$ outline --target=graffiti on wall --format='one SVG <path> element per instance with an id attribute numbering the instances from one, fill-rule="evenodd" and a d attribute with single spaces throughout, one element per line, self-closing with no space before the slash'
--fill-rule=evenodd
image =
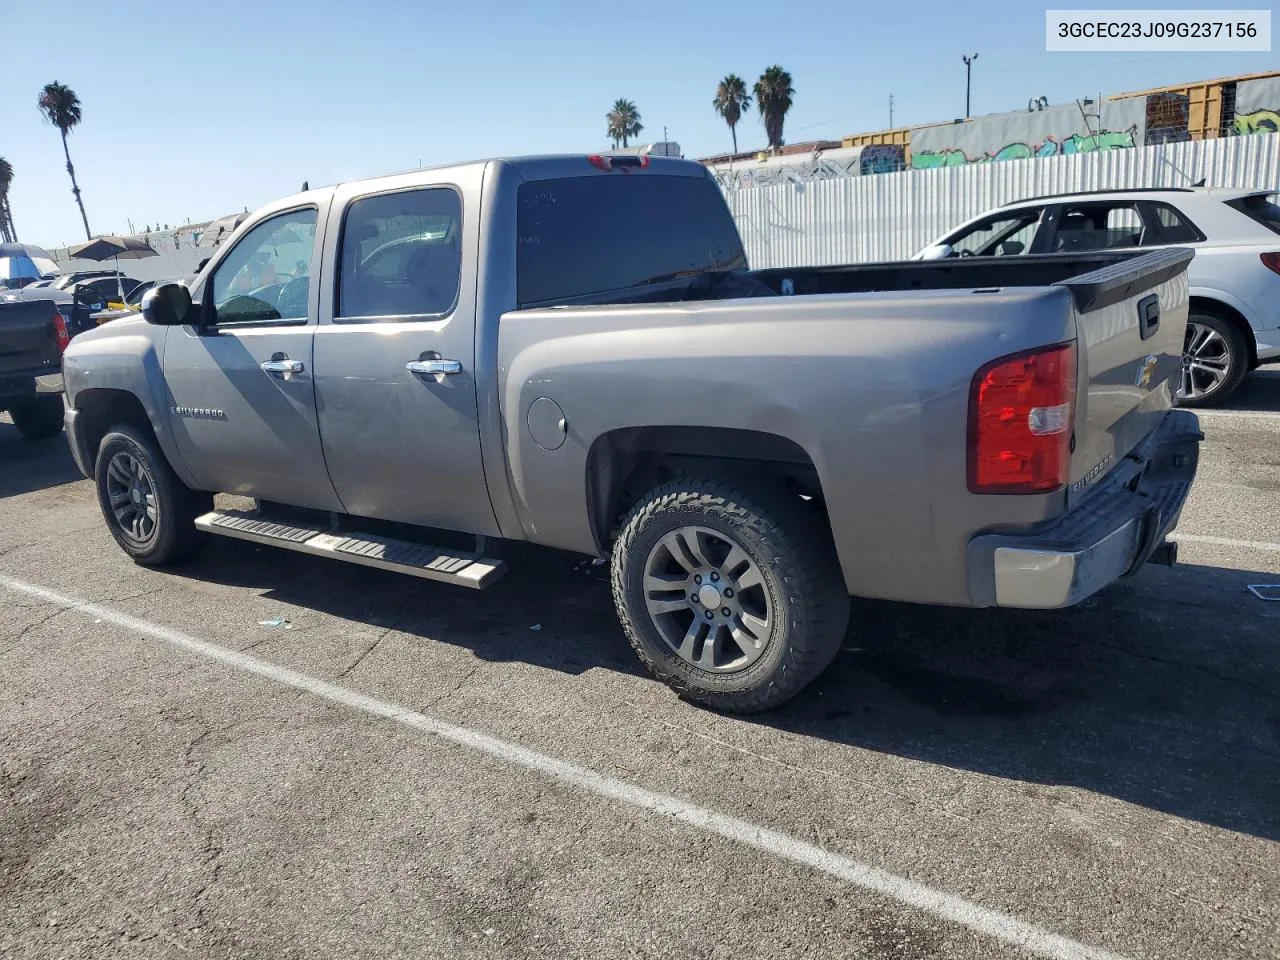
<path id="1" fill-rule="evenodd" d="M 973 157 L 958 149 L 912 152 L 912 167 L 918 169 L 931 169 L 1006 160 L 1040 158 L 1063 155 L 1070 155 L 1133 147 L 1137 145 L 1138 131 L 1136 125 L 1122 131 L 1103 130 L 1096 134 L 1082 135 L 1076 134 L 1060 139 L 1050 136 L 1038 143 L 1031 144 L 1020 142 L 1009 143 L 997 150 Z"/>
<path id="2" fill-rule="evenodd" d="M 859 174 L 864 175 L 897 172 L 905 169 L 905 149 L 902 145 L 894 144 L 876 144 L 862 147 L 858 158 Z"/>
<path id="3" fill-rule="evenodd" d="M 1246 135 L 1280 132 L 1280 111 L 1276 110 L 1261 109 L 1245 114 L 1236 113 L 1234 120 L 1234 130 L 1237 135 Z"/>
<path id="4" fill-rule="evenodd" d="M 1189 95 L 1171 92 L 1148 95 L 1145 99 L 1146 127 L 1144 142 L 1147 146 L 1173 142 L 1180 142 L 1190 139 L 1189 129 L 1190 107 Z"/>

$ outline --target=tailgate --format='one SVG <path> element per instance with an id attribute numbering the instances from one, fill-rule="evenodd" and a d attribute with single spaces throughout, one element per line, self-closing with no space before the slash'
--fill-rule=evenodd
<path id="1" fill-rule="evenodd" d="M 1071 291 L 1079 347 L 1077 400 L 1068 503 L 1101 479 L 1162 422 L 1177 389 L 1189 303 L 1187 268 L 1195 253 L 1189 249 L 1169 248 L 1134 257 L 1059 283 Z"/>
<path id="2" fill-rule="evenodd" d="M 53 319 L 58 307 L 50 300 L 11 301 L 0 304 L 0 378 L 16 374 L 22 375 L 57 372 L 60 368 L 60 358 Z"/>

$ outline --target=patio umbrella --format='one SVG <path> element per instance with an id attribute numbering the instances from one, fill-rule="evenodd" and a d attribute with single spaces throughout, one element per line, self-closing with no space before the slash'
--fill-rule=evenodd
<path id="1" fill-rule="evenodd" d="M 97 261 L 115 259 L 118 296 L 123 300 L 118 259 L 142 259 L 159 255 L 149 244 L 136 238 L 108 235 L 99 237 L 78 246 L 71 248 L 68 252 L 71 257 Z"/>
<path id="2" fill-rule="evenodd" d="M 19 279 L 37 279 L 45 274 L 58 272 L 58 267 L 46 250 L 34 245 L 14 242 L 0 244 L 0 281 Z"/>

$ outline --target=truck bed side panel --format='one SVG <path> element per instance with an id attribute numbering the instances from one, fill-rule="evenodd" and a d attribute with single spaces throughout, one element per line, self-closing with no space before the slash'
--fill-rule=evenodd
<path id="1" fill-rule="evenodd" d="M 973 372 L 994 357 L 1073 338 L 1071 302 L 1066 290 L 1042 289 L 999 292 L 946 291 L 720 301 L 711 303 L 543 309 L 503 315 L 499 335 L 499 385 L 512 489 L 525 535 L 534 542 L 586 552 L 598 549 L 588 520 L 587 459 L 594 442 L 611 431 L 640 426 L 698 426 L 753 430 L 788 438 L 805 450 L 818 470 L 850 593 L 887 598 L 919 599 L 918 581 L 927 577 L 927 595 L 939 602 L 968 603 L 963 550 L 971 531 L 996 522 L 1034 524 L 1060 512 L 1063 496 L 975 497 L 965 490 L 968 394 Z M 564 412 L 568 440 L 554 451 L 534 443 L 528 424 L 529 407 L 541 396 L 554 400 Z"/>

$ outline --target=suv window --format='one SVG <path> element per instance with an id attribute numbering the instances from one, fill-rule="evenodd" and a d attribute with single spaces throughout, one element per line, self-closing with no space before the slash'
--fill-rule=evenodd
<path id="1" fill-rule="evenodd" d="M 341 267 L 338 290 L 337 320 L 366 318 L 443 315 L 451 311 L 457 301 L 460 283 L 461 199 L 456 190 L 448 187 L 434 187 L 367 197 L 351 202 L 345 217 L 341 245 Z"/>
<path id="2" fill-rule="evenodd" d="M 1259 194 L 1234 200 L 1227 201 L 1227 205 L 1235 209 L 1276 233 L 1280 234 L 1280 207 L 1272 200 L 1276 195 L 1263 195 Z"/>
<path id="3" fill-rule="evenodd" d="M 947 241 L 956 254 L 962 256 L 1000 256 L 1019 255 L 1029 253 L 1041 214 L 1041 207 L 990 216 Z"/>
<path id="4" fill-rule="evenodd" d="M 316 208 L 306 208 L 275 216 L 257 225 L 242 237 L 219 264 L 210 282 L 215 322 L 219 324 L 288 320 L 305 323 L 308 313 L 308 299 L 317 213 Z"/>
<path id="5" fill-rule="evenodd" d="M 596 176 L 527 182 L 519 186 L 517 221 L 517 299 L 522 306 L 570 299 L 663 281 L 693 278 L 709 272 L 746 268 L 746 259 L 737 230 L 719 187 L 709 178 L 628 173 L 624 170 Z"/>
<path id="6" fill-rule="evenodd" d="M 1144 241 L 1144 224 L 1134 203 L 1113 204 L 1071 204 L 1064 207 L 1054 242 L 1054 251 L 1073 252 L 1136 247 Z"/>

